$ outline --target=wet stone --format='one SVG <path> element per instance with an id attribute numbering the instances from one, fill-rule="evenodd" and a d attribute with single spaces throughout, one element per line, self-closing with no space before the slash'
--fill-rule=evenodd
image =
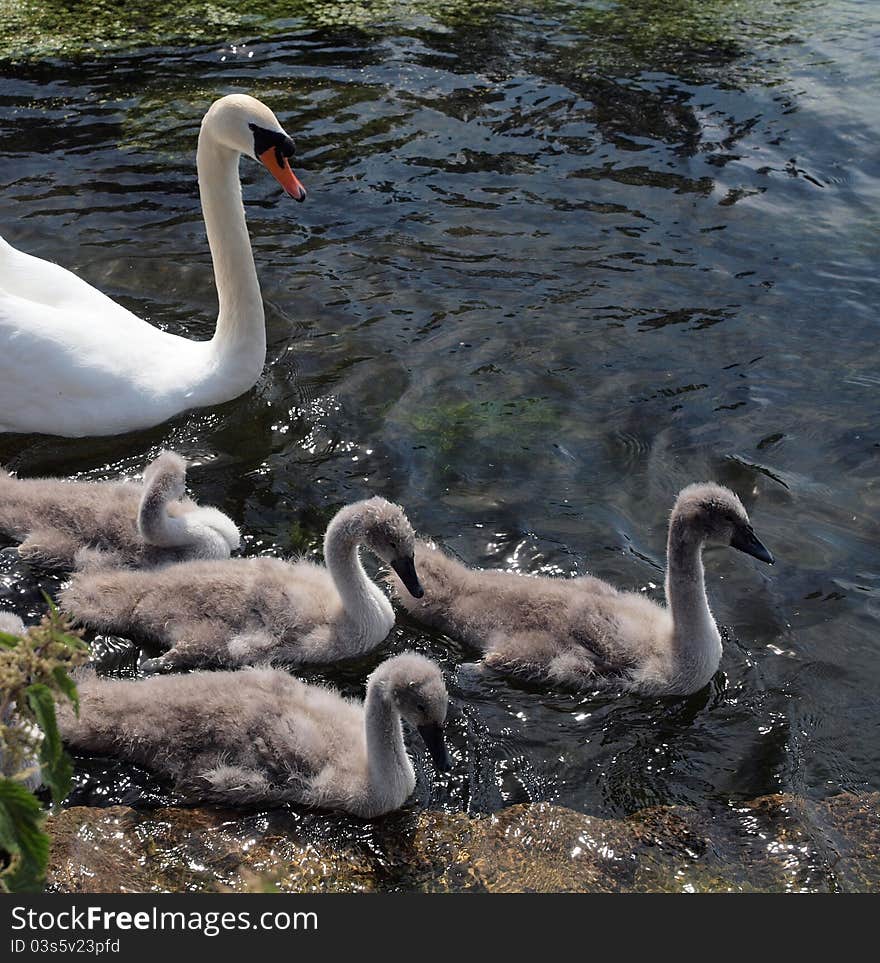
<path id="1" fill-rule="evenodd" d="M 781 794 L 704 812 L 685 807 L 653 807 L 623 819 L 601 819 L 547 803 L 513 806 L 489 817 L 435 811 L 403 812 L 372 823 L 323 821 L 319 815 L 282 811 L 243 815 L 219 810 L 171 808 L 138 811 L 122 806 L 104 808 L 72 807 L 50 818 L 48 825 L 53 841 L 48 888 L 61 892 L 226 891 L 352 892 L 401 890 L 495 892 L 741 891 L 878 891 L 880 887 L 880 794 L 842 794 L 820 802 Z"/>

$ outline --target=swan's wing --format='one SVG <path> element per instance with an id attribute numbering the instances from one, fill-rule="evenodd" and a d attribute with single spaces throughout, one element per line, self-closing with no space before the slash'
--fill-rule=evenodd
<path id="1" fill-rule="evenodd" d="M 185 406 L 178 397 L 168 397 L 169 411 L 159 410 L 163 392 L 169 384 L 190 384 L 188 367 L 200 345 L 160 331 L 86 285 L 93 295 L 88 303 L 50 305 L 0 289 L 0 431 L 41 432 L 73 436 L 114 433 L 136 427 L 148 408 L 157 414 L 143 425 L 159 422 Z"/>
<path id="2" fill-rule="evenodd" d="M 108 320 L 115 317 L 122 324 L 131 319 L 139 320 L 126 309 L 73 273 L 57 264 L 19 251 L 0 238 L 0 293 L 17 297 L 36 305 L 82 313 L 96 314 Z"/>

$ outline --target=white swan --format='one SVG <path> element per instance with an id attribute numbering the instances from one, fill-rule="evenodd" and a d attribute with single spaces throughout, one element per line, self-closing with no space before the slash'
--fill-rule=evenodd
<path id="1" fill-rule="evenodd" d="M 649 694 L 688 695 L 708 684 L 720 665 L 722 640 L 706 599 L 702 553 L 705 543 L 727 544 L 768 564 L 774 557 L 756 537 L 743 504 L 732 491 L 712 482 L 688 486 L 680 492 L 671 515 L 668 535 L 667 608 L 637 593 L 619 591 L 604 581 L 588 576 L 568 580 L 470 569 L 430 545 L 417 542 L 415 556 L 424 595 L 414 598 L 404 592 L 398 575 L 387 576 L 403 606 L 420 621 L 483 649 L 485 663 L 507 673 L 576 688 L 610 685 Z"/>
<path id="2" fill-rule="evenodd" d="M 156 425 L 183 411 L 229 401 L 249 389 L 258 379 L 265 361 L 266 343 L 264 311 L 243 210 L 238 168 L 240 154 L 259 159 L 292 197 L 301 202 L 307 194 L 289 166 L 294 144 L 268 107 L 246 95 L 229 95 L 215 102 L 202 120 L 197 153 L 198 181 L 219 301 L 219 312 L 214 337 L 208 341 L 194 341 L 164 332 L 141 319 L 59 265 L 25 254 L 0 239 L 0 431 L 43 433 L 70 437 L 113 435 Z"/>
<path id="3" fill-rule="evenodd" d="M 365 703 L 346 699 L 330 688 L 303 683 L 281 670 L 262 667 L 233 672 L 197 672 L 131 681 L 81 675 L 78 681 L 81 708 L 77 718 L 69 705 L 59 705 L 59 725 L 66 743 L 82 751 L 120 756 L 172 779 L 187 801 L 240 805 L 298 803 L 372 818 L 401 807 L 413 790 L 416 776 L 404 745 L 401 717 L 416 726 L 439 771 L 448 771 L 449 763 L 443 733 L 449 699 L 439 667 L 425 657 L 407 651 L 384 662 L 369 676 Z"/>
<path id="4" fill-rule="evenodd" d="M 378 496 L 342 508 L 328 525 L 325 538 L 326 568 L 302 559 L 293 563 L 267 557 L 196 561 L 138 570 L 86 566 L 59 595 L 63 607 L 84 624 L 96 630 L 116 632 L 165 649 L 164 655 L 142 663 L 145 673 L 197 667 L 234 667 L 260 663 L 295 665 L 332 662 L 361 655 L 381 644 L 395 623 L 394 611 L 384 592 L 368 577 L 358 556 L 361 544 L 397 571 L 410 593 L 418 598 L 422 591 L 413 562 L 415 535 L 401 507 Z"/>

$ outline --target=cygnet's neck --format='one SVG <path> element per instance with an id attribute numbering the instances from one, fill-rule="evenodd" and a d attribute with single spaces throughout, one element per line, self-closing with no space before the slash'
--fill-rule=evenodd
<path id="1" fill-rule="evenodd" d="M 672 648 L 676 674 L 686 676 L 693 680 L 696 689 L 707 683 L 717 670 L 721 655 L 721 642 L 720 635 L 709 607 L 705 589 L 702 557 L 703 541 L 684 518 L 673 516 L 670 523 L 668 542 L 666 586 L 666 595 L 673 622 Z"/>
<path id="2" fill-rule="evenodd" d="M 213 382 L 218 400 L 228 400 L 237 386 L 244 390 L 257 380 L 265 362 L 266 342 L 264 310 L 244 213 L 238 169 L 240 154 L 217 142 L 213 135 L 209 114 L 200 131 L 197 155 L 198 180 L 205 226 L 212 259 L 219 304 L 219 311 L 215 333 L 209 345 L 214 368 L 207 373 Z"/>
<path id="3" fill-rule="evenodd" d="M 168 475 L 160 471 L 146 484 L 138 512 L 138 526 L 141 536 L 147 544 L 159 547 L 175 547 L 195 544 L 198 539 L 202 526 L 194 526 L 187 514 L 173 515 L 169 513 L 169 507 L 183 497 L 185 493 L 184 483 L 185 475 L 183 471 L 178 474 Z"/>
<path id="4" fill-rule="evenodd" d="M 352 654 L 351 643 L 360 643 L 364 649 L 373 646 L 386 637 L 394 623 L 394 614 L 390 602 L 384 594 L 366 574 L 359 556 L 359 538 L 344 527 L 331 522 L 326 535 L 324 548 L 326 564 L 341 598 L 348 630 L 348 653 Z"/>
<path id="5" fill-rule="evenodd" d="M 368 795 L 377 812 L 383 812 L 400 806 L 411 793 L 415 785 L 415 772 L 405 748 L 400 715 L 391 695 L 380 681 L 372 677 L 368 683 L 365 705 L 365 736 L 367 761 Z"/>

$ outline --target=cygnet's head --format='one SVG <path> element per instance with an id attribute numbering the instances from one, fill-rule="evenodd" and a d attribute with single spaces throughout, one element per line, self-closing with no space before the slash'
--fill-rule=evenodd
<path id="1" fill-rule="evenodd" d="M 257 99 L 244 94 L 232 94 L 215 101 L 204 117 L 202 124 L 202 135 L 230 149 L 260 161 L 282 186 L 288 195 L 301 202 L 306 198 L 306 190 L 291 169 L 290 160 L 295 154 L 294 141 L 283 129 L 272 111 Z"/>
<path id="2" fill-rule="evenodd" d="M 144 470 L 144 490 L 137 518 L 138 529 L 147 544 L 162 546 L 186 545 L 198 547 L 197 557 L 224 559 L 240 546 L 240 533 L 234 522 L 218 509 L 210 506 L 196 506 L 184 499 L 187 467 L 187 463 L 179 454 L 165 450 Z"/>
<path id="3" fill-rule="evenodd" d="M 210 506 L 199 506 L 186 514 L 185 518 L 190 531 L 198 534 L 201 538 L 202 550 L 199 557 L 208 558 L 225 559 L 240 547 L 241 536 L 238 528 L 232 520 L 217 508 Z"/>
<path id="4" fill-rule="evenodd" d="M 753 529 L 746 511 L 739 498 L 730 489 L 714 483 L 699 483 L 688 486 L 680 492 L 673 509 L 673 521 L 686 527 L 689 534 L 709 543 L 729 545 L 766 563 L 773 564 L 773 556 L 757 537 Z"/>
<path id="5" fill-rule="evenodd" d="M 184 496 L 186 483 L 187 463 L 183 458 L 175 452 L 164 450 L 145 468 L 143 476 L 144 487 L 157 494 L 164 502 L 181 500 Z"/>
<path id="6" fill-rule="evenodd" d="M 443 733 L 448 707 L 448 695 L 440 668 L 432 660 L 413 652 L 405 652 L 382 663 L 369 677 L 368 686 L 376 686 L 380 688 L 384 697 L 392 700 L 403 718 L 417 729 L 431 755 L 435 767 L 440 773 L 450 770 L 450 762 Z"/>
<path id="7" fill-rule="evenodd" d="M 411 595 L 416 598 L 421 598 L 424 592 L 417 575 L 414 562 L 415 532 L 401 507 L 379 496 L 344 507 L 334 518 L 328 528 L 325 544 L 339 533 L 350 541 L 364 545 L 380 559 L 393 568 Z"/>

